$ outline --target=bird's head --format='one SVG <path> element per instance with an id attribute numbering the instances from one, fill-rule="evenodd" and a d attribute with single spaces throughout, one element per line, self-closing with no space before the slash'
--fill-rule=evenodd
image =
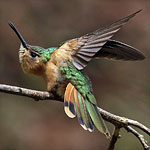
<path id="1" fill-rule="evenodd" d="M 21 64 L 22 68 L 25 72 L 30 73 L 37 75 L 43 75 L 43 74 L 45 71 L 45 64 L 49 61 L 51 52 L 49 49 L 45 49 L 41 47 L 37 46 L 32 46 L 26 43 L 24 39 L 19 32 L 15 26 L 11 23 L 9 23 L 10 26 L 14 31 L 17 35 L 21 42 L 21 45 L 19 49 L 19 60 Z"/>

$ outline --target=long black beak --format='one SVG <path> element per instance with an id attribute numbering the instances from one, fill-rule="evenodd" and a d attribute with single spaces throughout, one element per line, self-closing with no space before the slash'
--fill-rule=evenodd
<path id="1" fill-rule="evenodd" d="M 24 48 L 28 49 L 28 48 L 27 44 L 22 36 L 12 22 L 7 23 L 9 24 L 9 25 L 14 31 L 17 35 L 21 42 Z"/>

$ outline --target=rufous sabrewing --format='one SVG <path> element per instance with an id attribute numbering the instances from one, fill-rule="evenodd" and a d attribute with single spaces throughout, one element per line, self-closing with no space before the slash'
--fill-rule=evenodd
<path id="1" fill-rule="evenodd" d="M 47 90 L 60 96 L 64 99 L 64 109 L 66 114 L 71 118 L 77 117 L 80 125 L 86 130 L 91 132 L 94 130 L 94 126 L 100 131 L 109 137 L 109 132 L 97 108 L 97 103 L 95 98 L 93 94 L 92 87 L 90 80 L 87 75 L 83 73 L 83 69 L 87 66 L 90 61 L 95 58 L 107 58 L 119 60 L 142 60 L 145 58 L 144 54 L 135 48 L 121 42 L 113 40 L 111 40 L 112 36 L 125 24 L 140 11 L 138 11 L 130 15 L 103 28 L 101 28 L 93 32 L 86 34 L 83 36 L 66 41 L 56 47 L 44 48 L 37 46 L 33 46 L 26 43 L 24 39 L 16 28 L 13 23 L 9 22 L 10 27 L 13 29 L 21 41 L 21 45 L 19 51 L 19 58 L 23 71 L 29 73 L 43 77 L 47 84 Z"/>

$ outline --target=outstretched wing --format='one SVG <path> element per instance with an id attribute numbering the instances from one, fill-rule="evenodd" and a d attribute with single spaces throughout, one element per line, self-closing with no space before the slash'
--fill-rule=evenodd
<path id="1" fill-rule="evenodd" d="M 141 60 L 145 59 L 145 58 L 144 54 L 135 48 L 133 47 L 118 41 L 112 40 L 108 40 L 101 49 L 101 50 L 97 52 L 94 56 L 94 58 L 106 58 L 118 60 Z"/>
<path id="2" fill-rule="evenodd" d="M 70 43 L 70 44 L 74 45 L 72 48 L 71 54 L 73 59 L 73 63 L 75 67 L 79 70 L 80 70 L 87 66 L 88 63 L 98 51 L 102 50 L 101 49 L 104 45 L 114 34 L 115 33 L 130 19 L 135 16 L 135 15 L 141 11 L 142 10 L 140 10 L 136 12 L 127 17 L 124 18 L 110 25 L 103 28 L 97 30 L 91 33 L 85 35 L 79 38 L 71 40 Z M 74 44 L 75 42 L 75 46 Z"/>
<path id="3" fill-rule="evenodd" d="M 109 136 L 109 133 L 107 128 L 100 114 L 98 113 L 96 105 L 95 105 L 88 100 L 89 99 L 83 98 L 83 97 L 77 89 L 70 83 L 69 83 L 66 88 L 65 94 L 64 97 L 64 109 L 67 115 L 71 118 L 73 118 L 77 116 L 79 124 L 86 130 L 90 131 L 91 133 L 94 129 L 94 125 L 95 125 L 97 129 L 106 135 Z"/>

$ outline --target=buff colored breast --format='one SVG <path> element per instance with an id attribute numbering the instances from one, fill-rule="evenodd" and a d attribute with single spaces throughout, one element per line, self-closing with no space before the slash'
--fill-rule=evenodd
<path id="1" fill-rule="evenodd" d="M 62 75 L 60 71 L 60 67 L 64 65 L 65 65 L 66 60 L 67 61 L 72 61 L 72 59 L 70 53 L 70 48 L 68 44 L 69 43 L 66 43 L 61 46 L 61 47 L 51 54 L 51 59 L 47 62 L 45 71 L 45 75 L 47 83 L 47 87 L 48 91 L 51 91 L 58 82 L 63 82 Z"/>

